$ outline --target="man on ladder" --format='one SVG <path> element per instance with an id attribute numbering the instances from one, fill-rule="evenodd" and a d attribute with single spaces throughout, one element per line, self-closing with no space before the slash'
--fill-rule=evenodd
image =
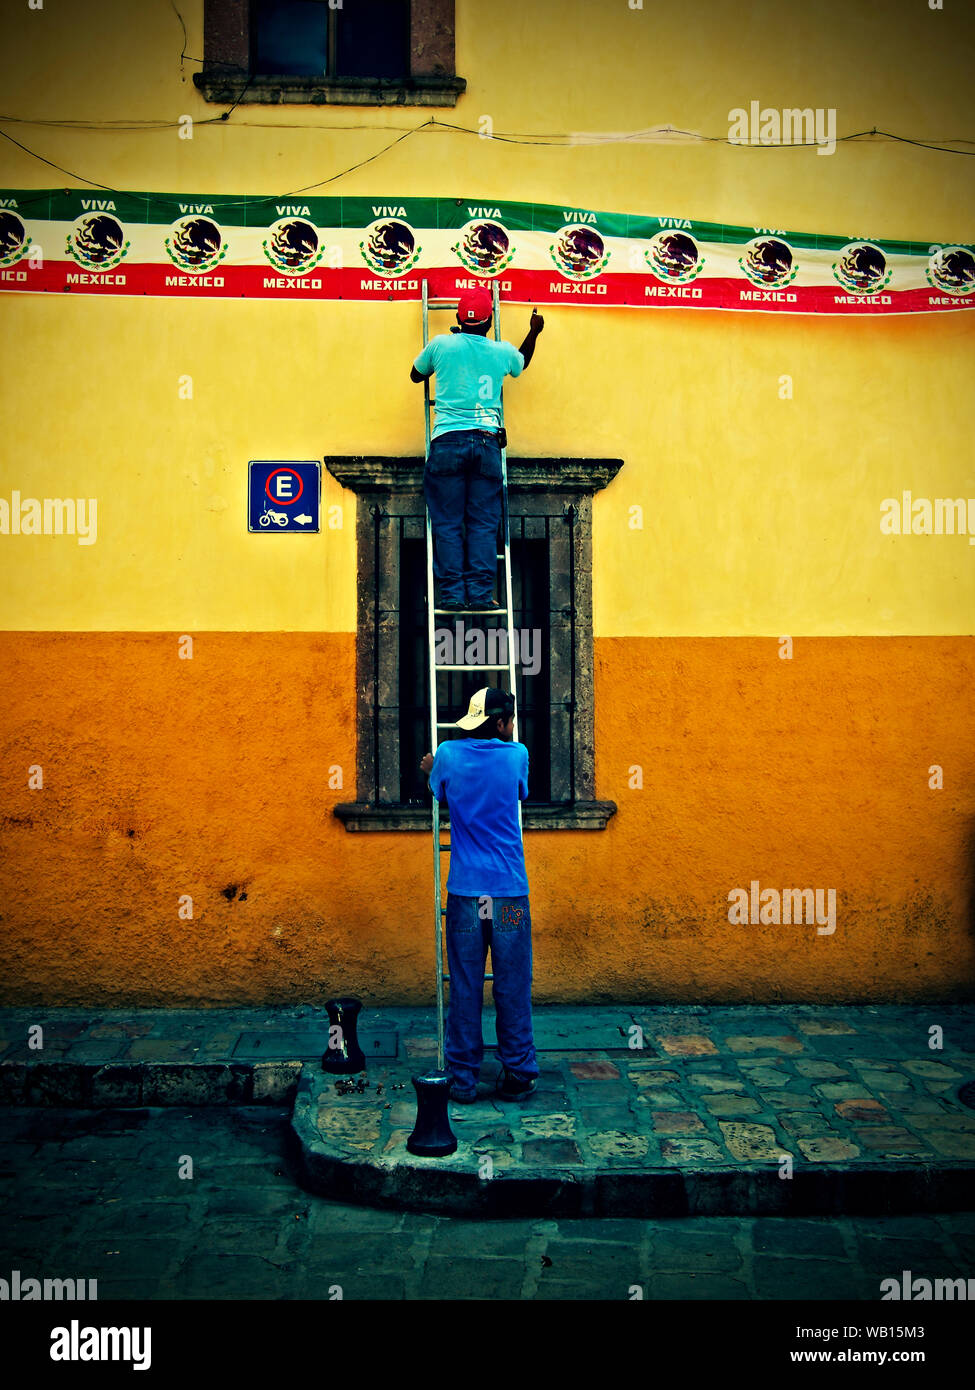
<path id="1" fill-rule="evenodd" d="M 500 1099 L 522 1101 L 535 1090 L 538 1067 L 533 1040 L 531 1009 L 532 955 L 530 909 L 518 802 L 528 796 L 528 750 L 513 740 L 515 696 L 502 689 L 489 686 L 472 696 L 467 714 L 455 723 L 468 737 L 439 743 L 435 756 L 428 752 L 419 764 L 436 799 L 449 802 L 451 855 L 447 887 L 446 934 L 450 990 L 445 1046 L 446 1068 L 451 1075 L 450 1098 L 463 1103 L 475 1101 L 483 1050 L 481 1015 L 487 951 L 491 951 L 499 1056 L 504 1069 L 495 1086 Z"/>
<path id="2" fill-rule="evenodd" d="M 486 289 L 478 288 L 461 293 L 457 309 L 458 327 L 430 339 L 412 364 L 411 380 L 422 383 L 436 372 L 436 417 L 424 477 L 424 490 L 434 538 L 435 574 L 440 584 L 439 608 L 454 611 L 491 611 L 503 607 L 494 596 L 498 529 L 501 518 L 502 492 L 501 448 L 505 445 L 500 399 L 504 375 L 518 376 L 528 366 L 545 320 L 533 309 L 527 335 L 519 351 L 509 342 L 487 338 L 492 319 L 492 297 Z"/>
<path id="3" fill-rule="evenodd" d="M 528 795 L 528 752 L 518 739 L 514 694 L 490 686 L 473 695 L 467 715 L 454 724 L 439 718 L 439 674 L 469 670 L 461 664 L 437 665 L 434 653 L 435 617 L 442 611 L 494 612 L 503 608 L 492 595 L 499 560 L 504 566 L 506 664 L 480 669 L 507 670 L 510 692 L 515 688 L 513 606 L 502 380 L 507 373 L 518 375 L 531 359 L 544 320 L 534 311 L 522 351 L 501 340 L 499 285 L 463 293 L 458 300 L 431 300 L 427 279 L 422 280 L 423 347 L 410 375 L 424 384 L 427 522 L 427 603 L 431 749 L 419 765 L 431 782 L 438 1032 L 438 1072 L 415 1079 L 420 1106 L 446 1083 L 454 1101 L 474 1102 L 483 1052 L 481 1018 L 484 979 L 494 980 L 500 1058 L 504 1069 L 496 1088 L 502 1099 L 523 1100 L 535 1090 L 538 1071 L 531 1026 L 531 927 L 522 841 L 521 801 Z M 411 1152 L 439 1157 L 457 1148 L 444 1113 L 439 1121 L 429 1109 L 406 1145 Z M 458 325 L 450 335 L 428 338 L 428 310 L 456 306 Z M 440 799 L 450 806 L 450 844 L 440 842 Z M 442 905 L 441 858 L 451 853 L 447 908 Z M 437 374 L 437 429 L 431 430 L 430 374 Z M 441 729 L 463 729 L 467 738 L 440 743 Z M 451 983 L 449 1028 L 444 1026 L 444 984 Z M 440 605 L 434 599 L 434 572 L 442 580 Z M 442 967 L 445 917 L 449 974 Z M 460 535 L 467 515 L 467 561 Z M 490 946 L 493 972 L 485 976 L 486 954 Z M 485 337 L 494 318 L 495 341 Z M 503 553 L 497 550 L 501 522 Z"/>

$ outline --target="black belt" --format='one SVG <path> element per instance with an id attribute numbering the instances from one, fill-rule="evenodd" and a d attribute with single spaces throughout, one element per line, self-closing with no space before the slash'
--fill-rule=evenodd
<path id="1" fill-rule="evenodd" d="M 469 429 L 471 430 L 461 431 L 456 431 L 454 432 L 470 433 L 474 433 L 491 438 L 499 437 L 500 431 L 490 431 L 474 428 Z"/>

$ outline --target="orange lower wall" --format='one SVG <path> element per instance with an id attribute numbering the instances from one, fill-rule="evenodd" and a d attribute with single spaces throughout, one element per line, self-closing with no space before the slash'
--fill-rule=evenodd
<path id="1" fill-rule="evenodd" d="M 975 862 L 975 638 L 797 638 L 792 661 L 781 661 L 775 638 L 654 639 L 606 638 L 596 642 L 597 795 L 620 805 L 606 832 L 530 832 L 525 841 L 533 901 L 536 1001 L 970 999 L 975 972 L 973 869 Z M 93 1005 L 322 1001 L 333 993 L 356 993 L 370 1003 L 429 1003 L 433 980 L 429 838 L 418 834 L 347 834 L 331 813 L 333 803 L 354 799 L 354 637 L 300 633 L 196 634 L 193 660 L 178 660 L 176 633 L 0 633 L 0 796 L 0 923 L 3 935 L 2 1002 Z M 764 887 L 835 888 L 838 927 L 827 937 L 810 925 L 731 925 L 727 893 L 755 879 Z M 44 790 L 26 788 L 31 764 L 43 767 Z M 944 768 L 944 790 L 927 787 L 932 763 Z M 627 787 L 632 765 L 643 767 L 643 790 Z M 183 894 L 193 896 L 193 920 L 177 916 Z M 343 768 L 344 787 L 329 788 L 329 767 Z"/>

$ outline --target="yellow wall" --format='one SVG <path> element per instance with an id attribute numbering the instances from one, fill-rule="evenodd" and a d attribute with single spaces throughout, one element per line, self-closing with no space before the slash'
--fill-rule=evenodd
<path id="1" fill-rule="evenodd" d="M 606 997 L 887 997 L 970 988 L 974 750 L 967 732 L 975 612 L 975 549 L 963 537 L 883 537 L 880 501 L 910 488 L 918 496 L 974 497 L 969 393 L 975 334 L 967 314 L 857 320 L 695 310 L 554 308 L 528 375 L 506 393 L 513 450 L 524 455 L 619 455 L 625 468 L 594 504 L 597 794 L 621 806 L 605 833 L 528 836 L 541 998 L 578 997 L 594 980 Z M 427 922 L 414 912 L 427 886 L 422 836 L 347 836 L 330 814 L 341 799 L 307 768 L 288 876 L 276 870 L 272 848 L 288 826 L 291 772 L 252 734 L 238 759 L 240 724 L 259 700 L 275 700 L 297 736 L 318 747 L 324 723 L 352 774 L 355 499 L 325 475 L 324 503 L 342 503 L 344 527 L 299 540 L 248 535 L 244 515 L 247 460 L 423 450 L 419 391 L 407 379 L 418 343 L 418 306 L 2 295 L 0 495 L 98 496 L 98 542 L 87 548 L 68 538 L 0 537 L 0 627 L 6 630 L 2 767 L 7 998 L 313 997 L 323 959 L 333 988 L 418 1000 L 431 979 Z M 922 139 L 971 134 L 973 13 L 915 3 L 708 4 L 666 17 L 612 0 L 457 6 L 457 71 L 469 81 L 456 109 L 239 106 L 228 123 L 197 124 L 192 142 L 172 130 L 67 130 L 51 120 L 203 122 L 216 117 L 180 60 L 183 34 L 168 0 L 31 10 L 6 0 L 0 65 L 5 110 L 33 122 L 0 127 L 46 159 L 111 188 L 258 195 L 308 188 L 430 120 L 499 132 L 639 131 L 658 125 L 725 135 L 729 110 L 758 99 L 765 107 L 836 107 L 839 133 L 882 129 Z M 940 243 L 970 240 L 975 196 L 963 157 L 876 138 L 843 144 L 832 155 L 688 141 L 562 147 L 492 141 L 424 128 L 366 166 L 312 192 L 501 199 Z M 829 962 L 780 936 L 744 954 L 743 942 L 714 906 L 738 882 L 833 883 L 848 901 L 848 930 L 829 939 Z M 232 926 L 211 969 L 218 918 L 205 931 L 178 932 L 170 905 L 192 879 L 206 911 L 223 912 L 225 882 L 265 884 L 248 898 L 250 926 Z M 0 141 L 0 185 L 27 188 L 84 183 Z M 182 701 L 204 701 L 190 782 L 206 799 L 206 815 L 166 769 L 189 719 Z M 217 667 L 175 663 L 175 633 L 194 632 Z M 202 3 L 185 0 L 186 54 L 202 54 Z M 287 920 L 306 924 L 305 953 L 288 954 L 273 934 Z M 129 819 L 152 843 L 150 862 L 113 838 Z M 641 794 L 627 789 L 627 767 L 652 760 L 656 776 Z M 27 793 L 28 763 L 47 762 L 45 792 Z M 328 702 L 308 682 L 329 651 Z M 505 335 L 520 342 L 526 307 L 504 314 Z M 946 790 L 925 787 L 929 764 L 946 765 Z M 392 864 L 388 899 L 375 897 L 377 867 Z M 772 637 L 797 640 L 792 664 L 779 661 Z M 256 777 L 241 815 L 233 778 Z M 698 923 L 676 951 L 674 921 Z M 193 401 L 180 400 L 177 379 L 190 374 Z M 630 529 L 630 507 L 644 510 L 643 530 Z M 779 400 L 779 378 L 788 375 L 794 398 Z"/>
<path id="2" fill-rule="evenodd" d="M 963 383 L 975 378 L 975 332 L 965 315 L 904 317 L 885 323 L 687 310 L 562 310 L 545 311 L 546 325 L 530 373 L 507 390 L 507 422 L 516 453 L 623 457 L 626 467 L 595 503 L 594 623 L 598 635 L 963 634 L 971 632 L 975 600 L 975 557 L 963 537 L 882 536 L 879 506 L 885 497 L 975 497 Z M 212 302 L 3 295 L 5 337 L 19 346 L 5 364 L 2 483 L 24 495 L 98 497 L 98 540 L 92 547 L 53 538 L 2 537 L 12 577 L 0 600 L 0 621 L 6 628 L 352 631 L 355 625 L 354 498 L 324 472 L 323 503 L 343 505 L 343 526 L 309 542 L 249 535 L 244 519 L 248 459 L 315 459 L 326 455 L 423 453 L 421 394 L 407 376 L 419 333 L 416 304 Z M 513 306 L 505 330 L 520 343 L 529 313 Z M 794 400 L 779 400 L 779 376 L 793 376 Z M 193 400 L 179 399 L 183 374 L 193 378 Z M 643 507 L 643 530 L 629 527 L 633 505 Z"/>

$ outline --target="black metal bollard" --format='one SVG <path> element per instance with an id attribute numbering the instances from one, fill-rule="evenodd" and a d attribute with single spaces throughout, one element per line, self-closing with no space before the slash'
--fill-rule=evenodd
<path id="1" fill-rule="evenodd" d="M 325 1072 L 340 1074 L 356 1073 L 366 1069 L 365 1057 L 357 1039 L 357 1018 L 362 1006 L 361 1001 L 352 996 L 329 1000 L 325 1005 L 330 1022 L 330 1044 L 323 1055 L 322 1067 Z M 340 1029 L 337 1046 L 331 1046 L 332 1030 L 336 1026 Z"/>
<path id="2" fill-rule="evenodd" d="M 407 1141 L 407 1151 L 419 1156 L 432 1157 L 446 1156 L 456 1151 L 458 1143 L 450 1127 L 447 1108 L 452 1078 L 447 1072 L 433 1071 L 412 1078 L 417 1097 L 417 1116 L 414 1129 Z"/>

